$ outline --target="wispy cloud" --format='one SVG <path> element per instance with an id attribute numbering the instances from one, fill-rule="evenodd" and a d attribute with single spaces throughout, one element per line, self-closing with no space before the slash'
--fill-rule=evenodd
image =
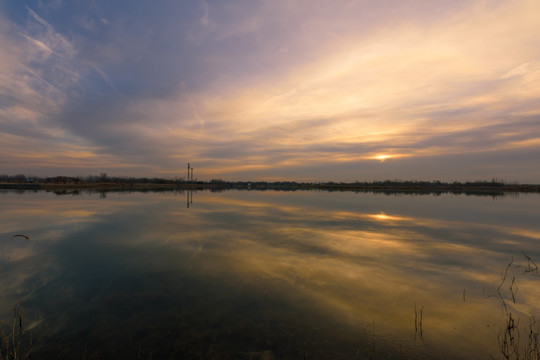
<path id="1" fill-rule="evenodd" d="M 49 30 L 49 31 L 54 32 L 54 30 L 52 26 L 46 21 L 38 15 L 30 8 L 27 6 L 25 6 L 25 7 L 33 18 L 39 23 Z"/>
<path id="2" fill-rule="evenodd" d="M 204 0 L 191 4 L 161 5 L 149 8 L 140 3 L 127 10 L 111 6 L 106 13 L 98 2 L 88 11 L 79 8 L 72 18 L 86 17 L 93 26 L 85 28 L 71 24 L 67 7 L 59 6 L 54 10 L 63 16 L 43 16 L 29 7 L 24 7 L 27 17 L 23 22 L 2 21 L 1 48 L 13 51 L 0 53 L 0 87 L 4 100 L 0 123 L 14 135 L 18 126 L 44 127 L 57 135 L 49 142 L 52 153 L 61 153 L 65 144 L 82 146 L 82 150 L 111 160 L 101 165 L 120 169 L 122 164 L 172 174 L 186 162 L 199 162 L 199 175 L 219 176 L 234 168 L 242 169 L 242 176 L 297 178 L 303 171 L 309 179 L 335 166 L 343 179 L 354 180 L 358 164 L 383 177 L 412 174 L 406 164 L 418 170 L 424 162 L 426 174 L 454 173 L 454 178 L 469 176 L 460 166 L 468 156 L 477 160 L 481 153 L 502 176 L 517 169 L 489 154 L 520 153 L 523 157 L 539 148 L 540 49 L 538 45 L 540 29 L 535 15 L 540 9 L 535 0 L 502 1 L 487 3 L 482 1 L 432 2 L 413 1 L 388 3 L 303 1 L 293 3 L 282 1 L 208 3 Z M 435 158 L 458 158 L 451 170 L 436 166 Z M 540 177 L 522 167 L 523 179 Z M 499 176 L 486 171 L 486 177 Z"/>
<path id="3" fill-rule="evenodd" d="M 206 26 L 209 24 L 209 7 L 208 3 L 204 0 L 201 0 L 200 2 L 203 9 L 203 14 L 200 19 L 201 25 Z"/>
<path id="4" fill-rule="evenodd" d="M 61 34 L 54 29 L 53 26 L 46 21 L 38 15 L 30 8 L 27 5 L 26 8 L 33 19 L 44 27 L 46 31 L 39 31 L 39 34 L 43 37 L 44 41 L 40 43 L 45 43 L 48 48 L 55 49 L 57 54 L 58 55 L 70 57 L 74 55 L 74 50 L 72 44 Z"/>

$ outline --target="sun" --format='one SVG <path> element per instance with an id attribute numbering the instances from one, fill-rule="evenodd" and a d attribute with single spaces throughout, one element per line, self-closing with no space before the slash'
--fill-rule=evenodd
<path id="1" fill-rule="evenodd" d="M 379 212 L 381 213 L 370 215 L 366 215 L 369 217 L 376 220 L 385 221 L 399 221 L 406 220 L 406 218 L 404 217 L 389 215 L 388 215 L 383 212 Z"/>
<path id="2" fill-rule="evenodd" d="M 384 153 L 376 154 L 372 156 L 368 157 L 369 159 L 376 160 L 383 162 L 386 160 L 391 159 L 396 159 L 406 157 L 412 156 L 411 155 L 396 153 L 390 153 L 392 154 Z"/>
<path id="3" fill-rule="evenodd" d="M 373 159 L 378 160 L 382 162 L 386 160 L 387 159 L 391 158 L 391 156 L 390 155 L 380 154 L 382 155 L 377 155 L 373 157 Z"/>

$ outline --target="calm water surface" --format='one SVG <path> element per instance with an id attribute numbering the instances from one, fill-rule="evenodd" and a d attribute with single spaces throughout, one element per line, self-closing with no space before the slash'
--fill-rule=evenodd
<path id="1" fill-rule="evenodd" d="M 283 192 L 230 191 L 222 192 L 86 193 L 60 196 L 49 192 L 23 192 L 0 191 L 0 320 L 10 322 L 16 302 L 22 301 L 26 336 L 33 335 L 35 358 L 98 358 L 319 359 L 502 359 L 501 346 L 509 315 L 519 323 L 521 354 L 526 350 L 531 320 L 540 317 L 540 281 L 533 260 L 540 264 L 540 196 L 536 194 L 500 197 L 440 195 L 392 195 L 343 192 Z M 30 241 L 13 234 L 30 235 Z"/>

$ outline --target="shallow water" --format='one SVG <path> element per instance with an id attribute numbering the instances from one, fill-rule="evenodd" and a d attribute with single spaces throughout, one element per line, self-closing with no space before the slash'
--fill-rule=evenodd
<path id="1" fill-rule="evenodd" d="M 35 358 L 132 358 L 299 359 L 387 359 L 477 359 L 502 358 L 501 345 L 509 316 L 519 321 L 521 354 L 527 349 L 531 318 L 540 316 L 540 280 L 533 261 L 540 263 L 540 196 L 534 193 L 502 197 L 439 195 L 391 195 L 364 193 L 307 191 L 303 192 L 247 191 L 208 192 L 88 193 L 60 196 L 50 192 L 22 192 L 4 191 L 0 193 L 0 320 L 11 322 L 12 308 L 21 300 L 27 340 L 32 333 Z M 13 234 L 29 235 L 29 241 Z"/>

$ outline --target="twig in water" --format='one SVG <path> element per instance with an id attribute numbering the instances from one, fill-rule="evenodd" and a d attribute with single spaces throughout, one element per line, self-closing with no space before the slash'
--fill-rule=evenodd
<path id="1" fill-rule="evenodd" d="M 420 339 L 423 339 L 423 330 L 422 326 L 423 312 L 423 305 L 419 312 L 417 310 L 416 304 L 414 301 L 415 321 L 415 340 L 417 336 L 418 335 Z"/>
<path id="2" fill-rule="evenodd" d="M 423 339 L 423 307 L 424 309 L 423 305 L 422 308 L 420 310 L 420 319 L 419 323 L 420 335 L 420 339 Z"/>
<path id="3" fill-rule="evenodd" d="M 504 283 L 506 280 L 508 273 L 509 270 L 513 263 L 513 256 L 510 262 L 506 268 L 500 283 L 497 289 L 497 293 L 503 305 L 505 312 L 508 313 L 506 303 L 503 296 L 501 292 L 501 288 Z"/>
<path id="4" fill-rule="evenodd" d="M 510 290 L 513 302 L 514 303 L 516 303 L 515 294 L 517 293 L 518 289 L 517 287 L 514 291 L 514 288 L 513 288 L 515 281 L 515 276 L 513 276 L 512 282 L 510 286 Z"/>
<path id="5" fill-rule="evenodd" d="M 520 359 L 519 354 L 519 331 L 514 319 L 511 313 L 508 313 L 506 325 L 504 332 L 500 331 L 498 338 L 501 352 L 504 358 L 508 360 L 513 359 Z"/>
<path id="6" fill-rule="evenodd" d="M 536 263 L 523 251 L 522 252 L 524 256 L 527 260 L 527 267 L 524 271 L 524 273 L 530 273 L 534 272 L 534 273 L 538 274 L 538 267 Z"/>
<path id="7" fill-rule="evenodd" d="M 540 359 L 540 354 L 539 333 L 540 331 L 539 326 L 536 322 L 535 318 L 532 315 L 529 320 L 529 333 L 525 359 Z"/>
<path id="8" fill-rule="evenodd" d="M 499 349 L 504 359 L 509 360 L 540 360 L 540 327 L 536 322 L 534 316 L 529 317 L 528 337 L 521 340 L 520 332 L 519 317 L 515 318 L 511 312 L 501 291 L 501 289 L 508 276 L 508 272 L 513 263 L 513 258 L 506 268 L 502 279 L 497 289 L 497 292 L 503 306 L 506 317 L 505 327 L 500 330 L 498 335 Z M 509 288 L 512 302 L 516 304 L 516 295 L 518 291 L 516 277 L 514 275 Z M 523 253 L 528 262 L 526 269 L 522 274 L 533 272 L 537 272 L 537 268 L 535 262 Z"/>
<path id="9" fill-rule="evenodd" d="M 0 360 L 18 360 L 22 359 L 25 360 L 30 358 L 32 351 L 32 336 L 30 336 L 29 345 L 29 350 L 24 354 L 22 343 L 24 331 L 22 319 L 23 317 L 23 309 L 21 304 L 19 303 L 18 307 L 14 308 L 14 316 L 13 321 L 11 324 L 11 332 L 8 334 L 5 333 L 4 328 L 0 329 Z"/>
<path id="10" fill-rule="evenodd" d="M 418 317 L 416 305 L 415 301 L 413 302 L 414 304 L 415 320 L 414 319 L 415 325 L 415 339 L 418 331 L 418 319 L 417 319 Z"/>

